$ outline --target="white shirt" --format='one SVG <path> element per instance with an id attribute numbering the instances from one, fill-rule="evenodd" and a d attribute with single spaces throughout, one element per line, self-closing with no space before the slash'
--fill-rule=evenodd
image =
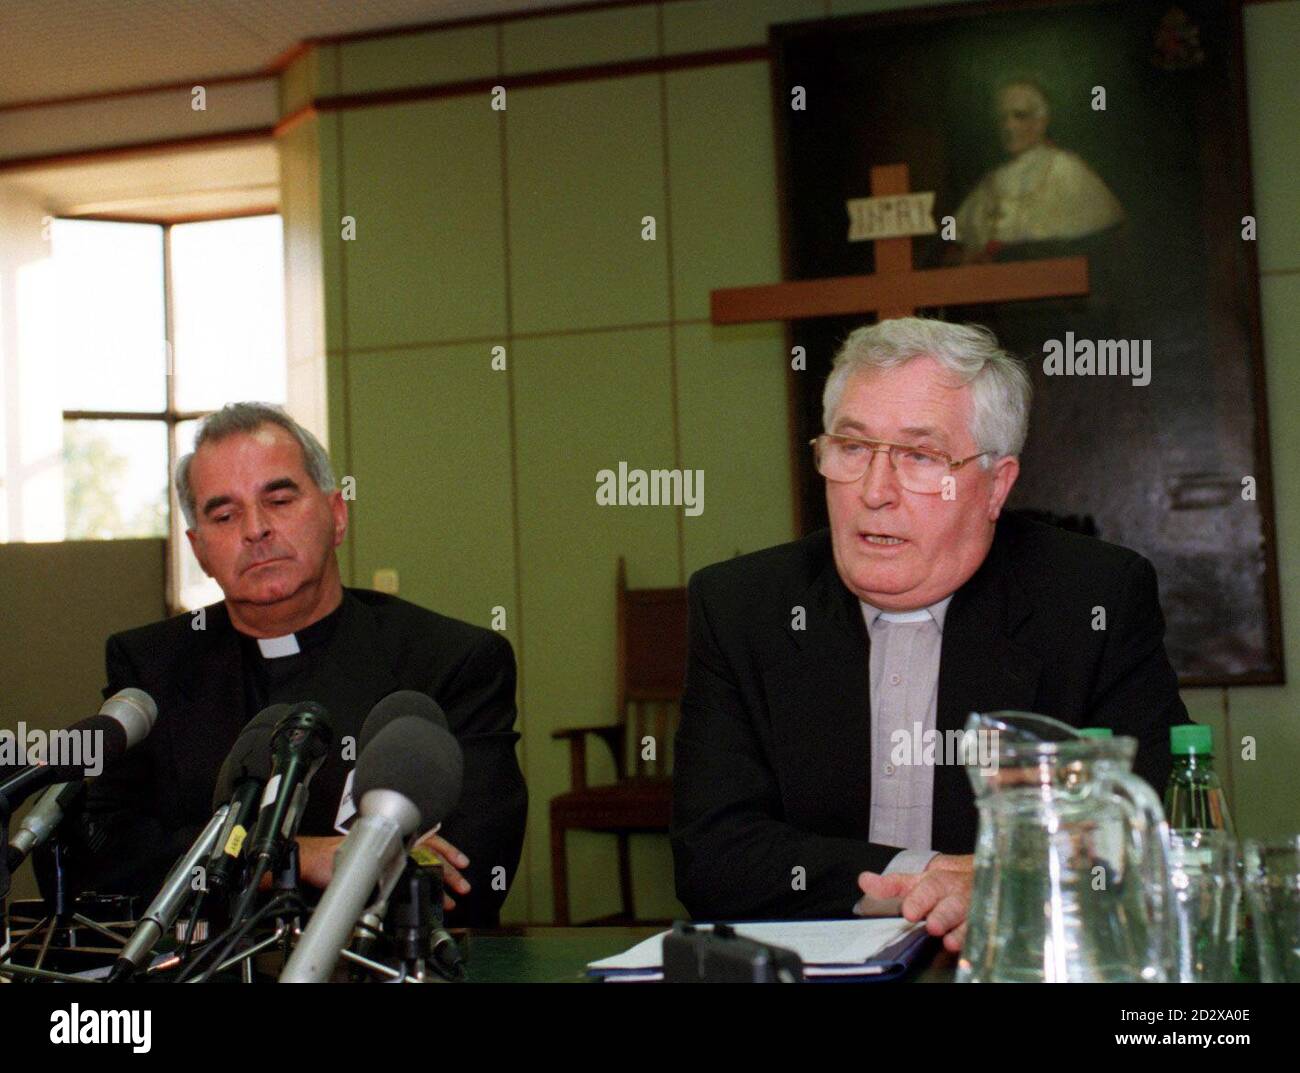
<path id="1" fill-rule="evenodd" d="M 860 600 L 870 641 L 871 801 L 869 840 L 880 845 L 897 846 L 902 850 L 890 863 L 885 872 L 920 872 L 935 854 L 930 848 L 933 811 L 933 765 L 893 762 L 900 734 L 914 741 L 935 730 L 937 721 L 937 692 L 943 625 L 951 595 L 928 607 L 906 612 L 886 612 Z"/>

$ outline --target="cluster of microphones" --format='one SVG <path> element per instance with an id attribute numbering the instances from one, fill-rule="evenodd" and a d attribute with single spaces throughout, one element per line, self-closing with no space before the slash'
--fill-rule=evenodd
<path id="1" fill-rule="evenodd" d="M 280 982 L 325 982 L 333 977 L 341 957 L 352 962 L 355 979 L 365 972 L 390 980 L 459 979 L 465 973 L 458 948 L 442 925 L 442 875 L 436 858 L 414 851 L 417 838 L 441 824 L 460 801 L 463 755 L 440 707 L 426 694 L 404 690 L 386 696 L 368 713 L 357 740 L 351 793 L 357 813 L 336 853 L 332 876 L 314 909 L 308 907 L 298 888 L 297 834 L 313 777 L 337 743 L 328 711 L 314 702 L 269 705 L 246 725 L 223 763 L 214 793 L 212 817 L 186 853 L 174 865 L 105 979 L 122 982 L 147 972 L 184 982 L 203 981 L 251 956 L 259 926 L 276 921 L 276 938 L 287 955 Z M 29 796 L 41 794 L 11 836 L 0 870 L 0 899 L 7 895 L 8 878 L 31 853 L 56 838 L 87 776 L 84 768 L 35 762 L 0 775 L 0 815 L 7 817 Z M 98 714 L 69 728 L 69 732 L 99 734 L 104 771 L 149 735 L 158 713 L 146 692 L 129 687 L 108 698 Z M 156 951 L 188 910 L 188 925 L 179 951 Z M 196 925 L 201 918 L 226 924 L 221 932 L 195 945 Z"/>

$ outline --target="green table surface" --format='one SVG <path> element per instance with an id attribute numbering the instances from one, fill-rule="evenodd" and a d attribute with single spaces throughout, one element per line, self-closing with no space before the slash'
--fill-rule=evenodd
<path id="1" fill-rule="evenodd" d="M 462 948 L 467 955 L 469 982 L 491 983 L 584 982 L 590 979 L 586 974 L 587 963 L 621 952 L 664 929 L 660 927 L 572 927 L 522 926 L 491 931 L 474 932 L 461 937 Z M 955 974 L 956 956 L 940 949 L 928 963 L 917 967 L 908 979 L 917 982 L 950 982 Z"/>

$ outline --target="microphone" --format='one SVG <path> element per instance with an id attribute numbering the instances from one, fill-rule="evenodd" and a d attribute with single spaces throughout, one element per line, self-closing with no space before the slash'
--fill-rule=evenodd
<path id="1" fill-rule="evenodd" d="M 289 844 L 293 838 L 306 804 L 308 784 L 325 759 L 334 739 L 332 721 L 323 707 L 313 702 L 300 702 L 290 706 L 290 711 L 279 720 L 272 737 L 273 764 L 271 778 L 266 784 L 256 824 L 246 853 L 252 868 L 231 920 L 237 924 L 242 920 L 252 903 L 263 875 L 280 867 Z"/>
<path id="2" fill-rule="evenodd" d="M 222 806 L 216 812 L 186 854 L 178 860 L 169 873 L 159 893 L 140 919 L 105 980 L 110 983 L 123 982 L 129 979 L 147 960 L 154 946 L 176 920 L 182 906 L 192 891 L 192 876 L 200 861 L 211 849 L 217 838 L 230 810 L 230 806 Z"/>
<path id="3" fill-rule="evenodd" d="M 377 733 L 359 757 L 354 778 L 354 793 L 360 802 L 359 815 L 336 854 L 333 876 L 279 979 L 282 983 L 325 982 L 330 975 L 373 891 L 382 878 L 405 865 L 405 842 L 411 835 L 439 824 L 456 806 L 462 789 L 463 758 L 459 742 L 445 729 L 424 717 L 409 716 L 395 719 Z"/>
<path id="4" fill-rule="evenodd" d="M 57 829 L 83 789 L 83 783 L 79 780 L 56 784 L 46 790 L 28 812 L 11 838 L 7 851 L 7 866 L 10 872 L 16 871 L 31 852 L 49 840 Z"/>
<path id="5" fill-rule="evenodd" d="M 253 824 L 265 786 L 272 776 L 272 741 L 276 725 L 293 710 L 290 704 L 274 704 L 264 709 L 244 727 L 222 766 L 213 795 L 213 811 L 228 805 L 226 819 L 210 852 L 205 867 L 207 889 L 220 893 L 230 890 L 236 879 L 249 829 Z"/>
<path id="6" fill-rule="evenodd" d="M 223 890 L 229 887 L 239 863 L 248 825 L 252 822 L 263 787 L 271 775 L 271 740 L 276 724 L 293 709 L 289 704 L 275 704 L 264 709 L 243 728 L 220 770 L 213 798 L 213 817 L 189 849 L 174 865 L 157 896 L 141 917 L 109 975 L 106 982 L 124 982 L 143 966 L 155 944 L 174 924 L 191 892 L 194 872 L 202 867 L 206 878 L 204 890 Z"/>
<path id="7" fill-rule="evenodd" d="M 425 693 L 413 690 L 398 690 L 386 696 L 374 705 L 362 725 L 357 744 L 358 757 L 379 732 L 390 723 L 399 718 L 413 716 L 430 720 L 445 730 L 450 730 L 446 715 L 440 705 Z"/>
<path id="8" fill-rule="evenodd" d="M 397 719 L 412 716 L 431 721 L 446 730 L 450 728 L 445 713 L 439 704 L 426 694 L 415 690 L 398 690 L 384 697 L 373 706 L 363 723 L 357 739 L 356 755 L 363 753 L 369 744 L 382 729 Z M 355 770 L 349 777 L 349 797 L 354 802 L 359 800 L 354 788 Z"/>
<path id="9" fill-rule="evenodd" d="M 157 708 L 152 698 L 142 690 L 129 687 L 118 692 L 104 702 L 98 714 L 65 728 L 50 732 L 59 741 L 70 743 L 67 750 L 82 762 L 88 760 L 80 743 L 93 740 L 102 743 L 98 765 L 100 772 L 117 762 L 125 752 L 148 736 L 157 718 Z M 88 777 L 85 762 L 50 763 L 51 756 L 33 763 L 22 765 L 0 782 L 0 799 L 12 809 L 33 793 L 54 784 L 81 780 Z"/>

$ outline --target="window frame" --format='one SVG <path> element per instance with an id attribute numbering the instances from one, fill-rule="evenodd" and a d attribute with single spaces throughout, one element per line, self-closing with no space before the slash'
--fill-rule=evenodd
<path id="1" fill-rule="evenodd" d="M 57 215 L 53 218 L 75 222 L 108 222 L 160 227 L 162 234 L 162 271 L 164 344 L 166 348 L 165 391 L 165 410 L 159 411 L 61 410 L 62 422 L 98 420 L 162 422 L 166 430 L 167 527 L 164 537 L 164 600 L 168 617 L 191 611 L 180 602 L 182 571 L 182 542 L 175 539 L 178 503 L 174 469 L 178 460 L 175 438 L 177 426 L 188 421 L 200 420 L 215 411 L 210 410 L 184 411 L 176 409 L 175 331 L 172 229 L 178 225 L 272 216 L 279 216 L 283 228 L 283 214 L 277 207 L 161 219 L 96 215 L 74 216 Z"/>

